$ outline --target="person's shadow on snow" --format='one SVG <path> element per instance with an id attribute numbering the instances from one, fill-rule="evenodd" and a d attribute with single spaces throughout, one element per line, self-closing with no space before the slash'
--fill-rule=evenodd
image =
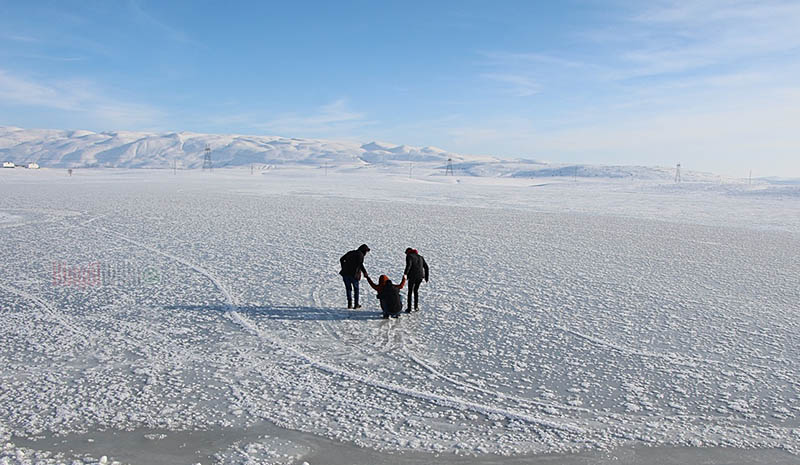
<path id="1" fill-rule="evenodd" d="M 337 308 L 330 308 L 295 306 L 253 306 L 249 305 L 241 306 L 231 306 L 223 304 L 211 304 L 209 305 L 174 305 L 163 307 L 167 310 L 176 310 L 210 312 L 221 312 L 234 311 L 243 313 L 254 318 L 272 320 L 295 320 L 299 321 L 320 320 L 382 320 L 381 310 L 372 311 L 366 310 L 345 310 Z"/>

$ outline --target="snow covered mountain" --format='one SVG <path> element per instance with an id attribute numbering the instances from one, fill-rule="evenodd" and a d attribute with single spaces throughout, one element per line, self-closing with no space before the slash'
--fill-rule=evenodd
<path id="1" fill-rule="evenodd" d="M 43 168 L 109 167 L 114 168 L 170 168 L 193 169 L 202 167 L 206 146 L 210 149 L 214 168 L 259 165 L 274 165 L 349 167 L 409 163 L 443 169 L 451 159 L 457 174 L 473 176 L 533 177 L 568 177 L 666 179 L 674 178 L 674 169 L 662 167 L 581 165 L 552 164 L 538 161 L 458 154 L 434 147 L 417 147 L 375 142 L 363 144 L 358 142 L 261 136 L 204 134 L 187 132 L 157 133 L 117 131 L 100 133 L 78 130 L 28 129 L 13 127 L 0 127 L 0 160 L 13 162 L 19 165 L 35 161 Z M 699 179 L 707 180 L 714 175 L 697 173 L 682 173 L 685 180 Z"/>
<path id="2" fill-rule="evenodd" d="M 463 160 L 462 156 L 432 147 L 421 148 L 373 142 L 363 145 L 355 142 L 289 138 L 265 136 L 223 135 L 188 133 L 101 132 L 36 129 L 30 130 L 12 127 L 0 127 L 0 158 L 18 163 L 36 161 L 42 166 L 59 167 L 171 168 L 176 160 L 182 168 L 200 168 L 203 163 L 205 148 L 209 147 L 214 167 L 246 166 L 253 163 L 280 165 L 319 165 L 323 163 L 334 165 L 379 163 L 403 161 L 442 163 L 451 158 L 455 161 Z"/>

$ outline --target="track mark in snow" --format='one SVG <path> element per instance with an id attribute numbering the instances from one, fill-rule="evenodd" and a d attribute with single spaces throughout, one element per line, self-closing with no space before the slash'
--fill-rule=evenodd
<path id="1" fill-rule="evenodd" d="M 61 322 L 62 326 L 68 329 L 81 339 L 85 344 L 88 343 L 85 333 L 77 329 L 58 311 L 49 304 L 40 298 L 34 295 L 7 285 L 0 284 L 0 289 L 19 296 L 25 299 L 35 302 L 54 318 Z"/>
<path id="2" fill-rule="evenodd" d="M 228 314 L 231 319 L 258 336 L 308 362 L 312 366 L 327 373 L 350 379 L 375 387 L 440 405 L 453 408 L 472 411 L 486 415 L 499 415 L 511 420 L 516 420 L 551 429 L 579 435 L 586 434 L 584 429 L 571 423 L 551 421 L 533 416 L 529 414 L 463 400 L 453 396 L 440 395 L 403 387 L 388 383 L 369 376 L 362 376 L 333 365 L 318 360 L 284 342 L 270 336 L 249 319 L 236 311 L 238 300 L 216 277 L 204 268 L 177 256 L 156 249 L 129 238 L 119 233 L 103 228 L 99 228 L 118 237 L 123 240 L 176 261 L 206 276 L 223 294 L 227 302 Z"/>
<path id="3" fill-rule="evenodd" d="M 562 410 L 581 412 L 591 412 L 590 409 L 551 402 L 546 402 L 534 399 L 522 398 L 484 388 L 478 385 L 457 379 L 436 369 L 416 355 L 413 351 L 407 347 L 401 338 L 401 347 L 405 353 L 407 353 L 412 361 L 433 375 L 464 390 L 470 390 L 480 392 L 502 399 L 514 401 L 520 404 L 534 405 L 540 407 L 546 407 Z M 481 304 L 485 309 L 497 312 L 505 312 L 504 310 L 500 310 Z"/>
<path id="4" fill-rule="evenodd" d="M 525 404 L 534 405 L 542 407 L 549 407 L 564 410 L 583 412 L 591 412 L 590 409 L 554 403 L 543 402 L 532 399 L 526 399 L 483 388 L 477 385 L 468 382 L 464 382 L 452 377 L 437 370 L 413 354 L 409 353 L 410 358 L 416 363 L 435 376 L 463 389 L 476 391 L 491 395 L 500 399 L 512 400 L 521 404 Z"/>
<path id="5" fill-rule="evenodd" d="M 717 360 L 689 356 L 672 352 L 659 353 L 642 350 L 633 349 L 607 341 L 603 339 L 587 335 L 560 325 L 552 325 L 557 329 L 594 344 L 599 345 L 624 354 L 633 355 L 644 357 L 661 359 L 676 365 L 683 366 L 693 367 L 698 364 L 721 365 L 741 371 L 745 371 L 744 367 L 770 371 L 774 370 L 774 368 L 761 365 L 745 363 L 739 364 Z"/>
<path id="6" fill-rule="evenodd" d="M 88 220 L 81 223 L 78 225 L 84 227 L 88 225 L 96 220 L 100 219 L 106 216 L 107 215 L 101 215 L 88 219 Z"/>
<path id="7" fill-rule="evenodd" d="M 151 251 L 173 260 L 186 266 L 207 277 L 223 294 L 228 303 L 227 307 L 230 311 L 234 307 L 239 305 L 238 301 L 218 279 L 205 269 L 197 265 L 182 258 L 154 248 L 129 238 L 123 234 L 103 228 L 98 228 L 125 241 L 137 246 Z"/>
<path id="8" fill-rule="evenodd" d="M 238 321 L 241 325 L 255 334 L 303 359 L 316 368 L 331 374 L 351 379 L 375 387 L 449 407 L 461 410 L 468 410 L 487 415 L 499 415 L 512 420 L 517 420 L 551 429 L 578 434 L 585 434 L 586 432 L 583 428 L 569 423 L 560 423 L 543 419 L 524 413 L 490 406 L 464 400 L 456 397 L 434 394 L 394 385 L 368 376 L 362 376 L 318 360 L 298 350 L 272 338 L 250 320 L 234 310 L 231 314 L 234 320 Z"/>

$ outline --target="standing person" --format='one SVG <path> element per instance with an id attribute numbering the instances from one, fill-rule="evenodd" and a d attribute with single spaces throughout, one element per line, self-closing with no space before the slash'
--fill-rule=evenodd
<path id="1" fill-rule="evenodd" d="M 403 288 L 406 282 L 406 276 L 404 275 L 401 284 L 394 285 L 387 275 L 381 275 L 377 285 L 367 276 L 366 278 L 371 287 L 377 291 L 377 298 L 379 299 L 382 310 L 382 317 L 385 319 L 391 316 L 396 318 L 402 310 L 402 299 L 400 295 L 399 290 Z"/>
<path id="2" fill-rule="evenodd" d="M 359 284 L 362 274 L 368 277 L 368 274 L 363 264 L 366 253 L 371 250 L 366 244 L 362 244 L 356 250 L 352 250 L 348 252 L 340 258 L 341 269 L 340 274 L 343 278 L 346 290 L 348 304 L 347 309 L 357 309 L 362 307 L 359 304 Z"/>
<path id="3" fill-rule="evenodd" d="M 412 294 L 414 302 L 414 311 L 418 311 L 418 290 L 423 278 L 427 284 L 429 277 L 429 269 L 424 257 L 419 254 L 417 250 L 409 247 L 405 250 L 406 256 L 406 265 L 404 273 L 408 278 L 409 286 L 406 313 L 410 313 L 412 308 Z"/>

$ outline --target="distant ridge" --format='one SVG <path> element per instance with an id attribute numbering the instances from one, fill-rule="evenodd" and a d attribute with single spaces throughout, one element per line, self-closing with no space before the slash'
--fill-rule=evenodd
<path id="1" fill-rule="evenodd" d="M 433 168 L 444 168 L 450 160 L 458 175 L 505 177 L 571 177 L 656 179 L 669 180 L 675 175 L 672 168 L 656 167 L 552 164 L 538 161 L 458 154 L 434 147 L 417 147 L 380 142 L 361 143 L 357 142 L 268 136 L 225 135 L 184 132 L 157 133 L 121 131 L 97 132 L 81 130 L 31 129 L 0 126 L 0 161 L 9 161 L 19 164 L 35 162 L 44 168 L 136 168 L 169 169 L 175 164 L 182 169 L 198 169 L 202 167 L 205 148 L 210 147 L 214 168 L 260 165 L 326 166 L 335 167 L 388 165 L 402 163 L 412 163 Z M 707 180 L 714 175 L 683 171 L 683 180 L 701 179 Z"/>
<path id="2" fill-rule="evenodd" d="M 433 147 L 415 147 L 374 142 L 363 144 L 355 142 L 261 136 L 204 134 L 187 132 L 159 133 L 116 131 L 102 132 L 38 129 L 24 129 L 13 127 L 0 127 L 0 159 L 17 162 L 36 161 L 42 166 L 63 168 L 74 167 L 157 168 L 171 168 L 176 160 L 182 168 L 198 168 L 202 166 L 205 147 L 210 147 L 215 167 L 227 167 L 246 166 L 252 163 L 269 164 L 317 165 L 327 163 L 334 165 L 406 161 L 444 163 L 450 158 L 462 162 L 463 156 Z"/>

